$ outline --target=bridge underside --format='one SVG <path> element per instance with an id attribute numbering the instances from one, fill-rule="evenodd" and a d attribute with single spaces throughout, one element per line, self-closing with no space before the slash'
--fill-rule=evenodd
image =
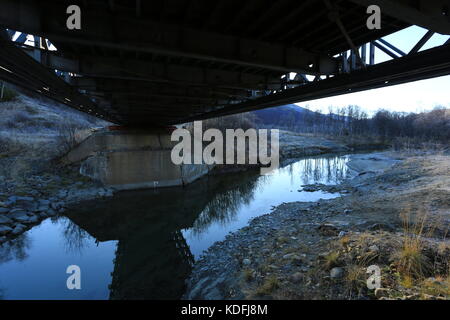
<path id="1" fill-rule="evenodd" d="M 59 1 L 2 0 L 0 4 L 0 24 L 4 29 L 0 35 L 0 78 L 31 92 L 42 94 L 79 110 L 116 123 L 132 126 L 162 126 L 336 95 L 450 74 L 450 46 L 448 42 L 440 47 L 417 52 L 434 32 L 450 35 L 449 4 L 447 0 L 427 1 L 412 1 L 318 0 L 247 1 L 223 0 L 121 1 L 117 0 Z M 402 52 L 380 38 L 414 24 L 430 30 L 409 53 Z M 67 30 L 66 25 L 66 7 L 72 4 L 80 4 L 82 15 L 82 30 Z M 381 8 L 382 18 L 380 30 L 369 30 L 366 25 L 367 5 L 378 4 Z M 380 64 L 374 64 L 375 47 L 395 58 Z M 23 35 L 33 35 L 35 44 L 31 46 L 25 42 Z M 16 31 L 23 33 L 17 38 Z"/>

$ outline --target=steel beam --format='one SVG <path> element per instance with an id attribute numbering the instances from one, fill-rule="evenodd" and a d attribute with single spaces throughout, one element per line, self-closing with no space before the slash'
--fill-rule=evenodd
<path id="1" fill-rule="evenodd" d="M 331 78 L 274 94 L 268 96 L 247 101 L 238 105 L 228 106 L 219 110 L 195 116 L 199 120 L 272 107 L 338 95 L 351 93 L 365 90 L 390 86 L 413 81 L 426 79 L 450 74 L 450 45 L 445 45 L 440 47 L 434 48 L 420 52 L 414 55 L 402 57 L 372 66 L 368 66 L 366 70 L 359 70 L 349 74 L 344 74 Z M 194 119 L 186 119 L 187 122 Z"/>
<path id="2" fill-rule="evenodd" d="M 113 15 L 107 12 L 83 12 L 83 29 L 75 31 L 66 30 L 65 21 L 65 7 L 57 4 L 47 8 L 44 3 L 40 4 L 30 0 L 1 0 L 0 5 L 0 23 L 9 28 L 28 33 L 45 37 L 54 42 L 82 45 L 127 51 L 150 53 L 167 56 L 180 57 L 259 68 L 281 72 L 296 72 L 310 74 L 331 74 L 337 71 L 337 61 L 331 57 L 307 51 L 299 47 L 293 47 L 251 39 L 245 39 L 235 36 L 210 32 L 176 25 L 141 19 L 132 18 L 117 14 Z M 320 63 L 327 58 L 326 68 L 321 68 Z M 52 15 L 51 24 L 45 19 L 44 12 L 46 16 Z M 113 35 L 111 31 L 117 29 L 117 35 Z M 136 32 L 136 30 L 145 30 L 145 32 Z"/>

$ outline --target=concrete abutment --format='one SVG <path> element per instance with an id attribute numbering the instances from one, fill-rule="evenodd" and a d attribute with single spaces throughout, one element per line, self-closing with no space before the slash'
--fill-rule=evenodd
<path id="1" fill-rule="evenodd" d="M 168 187 L 186 185 L 207 174 L 212 167 L 205 164 L 196 165 L 174 164 L 171 159 L 172 148 L 177 142 L 171 142 L 171 132 L 162 129 L 153 131 L 129 130 L 103 130 L 94 133 L 63 157 L 62 161 L 66 164 L 79 164 L 81 174 L 100 182 L 104 185 L 114 187 L 121 190 Z"/>

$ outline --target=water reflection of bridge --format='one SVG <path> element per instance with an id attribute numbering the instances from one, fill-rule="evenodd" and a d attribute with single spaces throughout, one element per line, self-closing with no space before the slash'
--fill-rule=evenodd
<path id="1" fill-rule="evenodd" d="M 65 246 L 67 250 L 75 250 L 83 252 L 83 243 L 90 235 L 100 242 L 117 240 L 110 292 L 110 299 L 178 299 L 184 291 L 185 280 L 190 274 L 194 258 L 181 230 L 189 229 L 194 234 L 200 234 L 214 223 L 224 224 L 233 219 L 242 206 L 251 202 L 255 194 L 263 184 L 270 182 L 271 177 L 259 176 L 257 171 L 205 178 L 185 188 L 175 188 L 122 193 L 112 199 L 101 202 L 95 201 L 87 203 L 68 214 L 70 219 L 64 229 Z M 291 175 L 299 175 L 302 181 L 319 179 L 330 180 L 341 178 L 345 162 L 343 157 L 313 157 L 299 160 L 296 165 L 280 168 L 281 171 L 287 170 Z M 31 246 L 30 239 L 25 235 L 0 247 L 0 264 L 13 259 L 18 260 L 26 258 Z"/>
<path id="2" fill-rule="evenodd" d="M 214 221 L 225 219 L 234 213 L 233 208 L 238 208 L 240 203 L 252 196 L 258 176 L 252 173 L 239 174 L 239 179 L 233 175 L 201 180 L 186 188 L 176 188 L 123 193 L 113 199 L 102 203 L 96 202 L 88 203 L 75 211 L 68 213 L 69 218 L 77 225 L 99 241 L 118 240 L 110 290 L 110 299 L 178 299 L 184 291 L 184 283 L 190 272 L 194 259 L 189 247 L 180 230 L 194 227 L 198 230 L 206 227 Z M 208 212 L 208 219 L 198 219 L 200 213 Z M 224 200 L 229 206 L 222 206 Z"/>

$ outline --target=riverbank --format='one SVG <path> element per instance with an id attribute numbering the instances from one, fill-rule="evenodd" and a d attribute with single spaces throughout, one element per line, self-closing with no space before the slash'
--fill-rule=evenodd
<path id="1" fill-rule="evenodd" d="M 307 191 L 323 190 L 342 194 L 338 198 L 313 202 L 294 202 L 280 205 L 269 214 L 253 219 L 249 226 L 229 235 L 224 241 L 214 244 L 195 265 L 191 276 L 187 283 L 185 299 L 450 299 L 450 243 L 447 237 L 450 221 L 450 156 L 423 153 L 407 154 L 383 152 L 369 155 L 352 155 L 348 165 L 354 172 L 353 177 L 336 186 L 309 185 L 299 189 Z M 367 268 L 375 264 L 381 272 L 381 288 L 372 291 L 367 285 Z"/>
<path id="2" fill-rule="evenodd" d="M 58 104 L 22 96 L 18 96 L 15 100 L 0 103 L 0 236 L 0 244 L 16 238 L 48 218 L 54 217 L 65 212 L 67 208 L 85 200 L 109 197 L 113 195 L 113 189 L 103 187 L 99 184 L 79 174 L 79 168 L 72 166 L 62 166 L 57 159 L 76 143 L 90 133 L 93 128 L 105 126 L 107 123 Z"/>
<path id="3" fill-rule="evenodd" d="M 100 183 L 80 174 L 79 166 L 63 166 L 58 159 L 80 141 L 96 126 L 105 124 L 91 119 L 70 110 L 66 110 L 58 105 L 52 105 L 33 99 L 21 96 L 16 100 L 2 104 L 3 126 L 4 130 L 0 130 L 0 244 L 17 237 L 46 219 L 64 213 L 68 208 L 86 200 L 99 199 L 113 196 L 115 189 L 103 187 Z M 314 155 L 347 152 L 351 149 L 342 144 L 333 142 L 328 139 L 284 131 L 280 132 L 280 161 Z M 211 174 L 225 174 L 236 171 L 257 169 L 258 166 L 217 166 Z M 53 124 L 61 121 L 65 123 L 64 128 Z M 64 122 L 64 115 L 72 121 L 68 123 Z M 84 136 L 77 136 L 82 132 Z"/>

